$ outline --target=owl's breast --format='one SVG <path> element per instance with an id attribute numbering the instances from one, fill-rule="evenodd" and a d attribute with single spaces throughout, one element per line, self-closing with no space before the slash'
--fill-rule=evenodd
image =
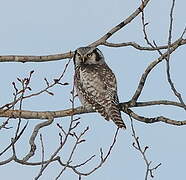
<path id="1" fill-rule="evenodd" d="M 84 89 L 90 92 L 94 95 L 97 95 L 94 93 L 99 92 L 99 93 L 104 89 L 102 88 L 106 89 L 105 88 L 103 77 L 102 75 L 96 67 L 95 68 L 91 67 L 92 68 L 82 68 L 82 70 L 80 70 L 80 81 Z"/>

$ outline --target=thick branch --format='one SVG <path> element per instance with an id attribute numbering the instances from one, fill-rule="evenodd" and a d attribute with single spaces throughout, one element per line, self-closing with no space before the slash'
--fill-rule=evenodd
<path id="1" fill-rule="evenodd" d="M 70 116 L 77 114 L 87 113 L 91 111 L 87 111 L 82 107 L 78 107 L 73 110 L 74 109 L 70 109 L 58 111 L 34 111 L 18 110 L 0 110 L 0 117 L 5 117 L 18 118 L 20 117 L 24 119 L 48 119 L 48 114 L 52 114 L 50 115 L 54 118 L 56 118 Z M 91 112 L 93 112 L 92 110 Z"/>
<path id="2" fill-rule="evenodd" d="M 94 112 L 96 112 L 92 110 L 92 111 L 84 109 L 83 107 L 76 107 L 78 108 L 64 110 L 56 111 L 45 111 L 41 112 L 37 111 L 15 110 L 9 110 L 3 111 L 5 110 L 0 110 L 0 117 L 5 117 L 18 118 L 20 117 L 24 119 L 48 119 L 48 114 L 49 114 L 54 118 L 59 118 L 64 117 L 81 114 Z M 132 101 L 120 103 L 120 109 L 127 114 L 128 114 L 135 119 L 142 122 L 148 123 L 152 123 L 161 121 L 169 124 L 176 125 L 186 125 L 186 123 L 185 121 L 181 121 L 171 120 L 165 117 L 159 116 L 161 117 L 149 118 L 140 116 L 135 113 L 130 109 L 129 108 L 146 106 L 159 105 L 169 105 L 178 107 L 183 108 L 183 106 L 181 103 L 170 101 L 164 100 L 160 100 L 158 101 L 138 102 L 137 102 L 134 104 L 130 102 Z"/>
<path id="3" fill-rule="evenodd" d="M 70 58 L 74 57 L 73 56 L 74 52 L 71 51 L 63 54 L 59 54 L 39 56 L 26 56 L 14 55 L 0 56 L 0 62 L 23 62 L 21 63 L 28 62 L 44 62 L 60 60 Z M 154 48 L 150 47 L 140 46 L 142 45 L 135 43 L 137 42 L 131 42 L 117 43 L 113 43 L 105 42 L 101 45 L 104 45 L 110 47 L 123 47 L 130 46 L 138 50 L 153 51 L 159 50 L 162 49 L 167 49 L 168 47 L 167 45 L 155 47 Z M 183 39 L 180 43 L 180 45 L 182 45 L 186 44 L 186 39 Z M 171 44 L 170 47 L 174 46 L 176 42 L 175 42 Z"/>
<path id="4" fill-rule="evenodd" d="M 66 53 L 60 54 L 49 55 L 43 56 L 26 56 L 14 55 L 4 56 L 0 56 L 0 62 L 23 62 L 21 63 L 28 62 L 37 62 L 54 61 L 63 59 L 72 58 L 73 56 L 73 51 L 72 53 L 71 51 Z"/>

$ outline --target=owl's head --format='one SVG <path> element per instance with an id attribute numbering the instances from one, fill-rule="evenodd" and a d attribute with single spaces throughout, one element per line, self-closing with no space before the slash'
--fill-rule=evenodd
<path id="1" fill-rule="evenodd" d="M 94 47 L 90 47 L 86 46 L 88 47 L 81 47 L 76 50 L 74 56 L 73 60 L 74 60 L 75 67 L 79 66 L 80 65 L 85 65 L 98 64 L 102 65 L 100 64 L 105 64 L 105 62 L 104 57 L 102 53 L 98 48 Z"/>

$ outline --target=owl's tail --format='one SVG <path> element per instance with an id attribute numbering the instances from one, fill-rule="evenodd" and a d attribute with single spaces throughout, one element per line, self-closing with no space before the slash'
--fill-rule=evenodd
<path id="1" fill-rule="evenodd" d="M 119 128 L 127 129 L 126 128 L 126 126 L 123 121 L 121 117 L 121 113 L 119 109 L 116 105 L 112 105 L 112 107 L 110 108 L 108 113 L 110 118 L 118 127 Z"/>
<path id="2" fill-rule="evenodd" d="M 121 113 L 118 107 L 115 103 L 111 104 L 108 104 L 107 108 L 106 108 L 102 106 L 97 103 L 96 105 L 95 103 L 95 107 L 94 105 L 96 111 L 100 113 L 106 120 L 111 120 L 119 127 L 117 128 L 121 128 L 126 129 L 126 126 L 123 121 L 121 117 Z"/>

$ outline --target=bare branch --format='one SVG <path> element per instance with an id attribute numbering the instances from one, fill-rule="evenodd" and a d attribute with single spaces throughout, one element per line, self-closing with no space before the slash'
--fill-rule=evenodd
<path id="1" fill-rule="evenodd" d="M 179 121 L 177 120 L 173 120 L 163 116 L 153 117 L 152 118 L 146 117 L 141 116 L 137 114 L 133 111 L 130 109 L 123 109 L 124 112 L 129 115 L 133 118 L 139 121 L 146 123 L 150 123 L 163 122 L 171 125 L 180 126 L 186 125 L 186 120 Z"/>
<path id="2" fill-rule="evenodd" d="M 5 160 L 0 162 L 0 165 L 4 165 L 10 163 L 12 160 L 13 162 L 13 159 L 15 158 L 11 157 Z"/>
<path id="3" fill-rule="evenodd" d="M 153 101 L 141 102 L 137 102 L 135 107 L 147 106 L 158 105 L 169 105 L 176 106 L 182 108 L 184 108 L 184 105 L 180 103 L 172 101 L 164 100 L 156 100 L 158 101 Z"/>
<path id="4" fill-rule="evenodd" d="M 93 155 L 85 161 L 83 163 L 72 166 L 75 168 L 78 168 L 85 165 L 86 164 L 93 159 L 96 155 Z"/>
<path id="5" fill-rule="evenodd" d="M 142 24 L 142 28 L 144 36 L 144 38 L 146 42 L 151 48 L 155 48 L 151 42 L 150 41 L 148 37 L 148 35 L 146 31 L 146 28 L 149 23 L 146 23 L 145 20 L 145 15 L 143 10 L 141 14 L 142 15 L 141 18 Z"/>
<path id="6" fill-rule="evenodd" d="M 72 97 L 69 101 L 73 104 L 70 109 L 55 111 L 29 111 L 23 110 L 23 104 L 24 100 L 29 98 L 34 97 L 46 92 L 49 95 L 55 95 L 50 89 L 56 85 L 63 86 L 69 84 L 61 81 L 66 71 L 74 52 L 71 52 L 42 56 L 22 56 L 16 55 L 4 56 L 0 56 L 0 62 L 36 62 L 55 61 L 65 59 L 69 59 L 59 77 L 51 80 L 52 82 L 46 78 L 44 79 L 45 83 L 45 87 L 36 92 L 33 93 L 29 84 L 31 80 L 31 75 L 35 72 L 31 70 L 29 78 L 17 78 L 18 83 L 13 82 L 12 84 L 14 89 L 13 100 L 9 103 L 0 107 L 0 117 L 6 117 L 0 128 L 8 128 L 9 119 L 19 121 L 15 130 L 15 136 L 11 139 L 11 143 L 0 153 L 0 157 L 12 147 L 12 155 L 5 160 L 0 162 L 0 166 L 13 161 L 22 165 L 37 166 L 41 166 L 38 173 L 35 178 L 35 180 L 39 179 L 50 164 L 54 162 L 61 166 L 61 168 L 56 179 L 61 178 L 62 174 L 68 169 L 72 170 L 81 180 L 83 176 L 87 176 L 93 173 L 100 168 L 108 159 L 111 154 L 116 142 L 119 130 L 119 128 L 115 131 L 111 144 L 105 153 L 101 147 L 98 155 L 99 163 L 86 173 L 78 169 L 82 168 L 92 161 L 95 155 L 89 156 L 82 162 L 74 163 L 73 160 L 77 147 L 87 140 L 83 137 L 88 130 L 88 126 L 84 131 L 77 131 L 80 125 L 80 118 L 74 118 L 74 115 L 95 112 L 94 110 L 88 110 L 83 107 L 74 108 L 74 101 L 75 97 L 74 90 L 74 86 L 71 93 Z M 133 118 L 144 123 L 152 123 L 161 122 L 178 126 L 186 125 L 186 120 L 173 120 L 157 114 L 156 117 L 145 117 L 136 113 L 134 107 L 141 107 L 159 105 L 167 105 L 186 109 L 186 107 L 179 93 L 174 86 L 170 74 L 170 67 L 169 62 L 171 53 L 175 51 L 179 47 L 186 44 L 186 39 L 182 39 L 186 32 L 186 28 L 179 39 L 172 43 L 173 12 L 175 4 L 175 0 L 172 0 L 172 5 L 170 15 L 170 22 L 168 44 L 161 46 L 157 46 L 154 41 L 153 45 L 148 37 L 146 29 L 148 22 L 145 21 L 144 11 L 150 1 L 151 0 L 141 0 L 141 5 L 129 16 L 117 25 L 111 29 L 99 39 L 88 45 L 91 46 L 97 46 L 101 45 L 109 47 L 123 47 L 130 46 L 138 50 L 153 51 L 159 51 L 160 57 L 151 62 L 142 75 L 137 88 L 131 100 L 127 102 L 123 102 L 119 104 L 120 110 L 129 115 L 131 120 L 131 126 L 134 139 L 134 143 L 133 144 L 134 148 L 140 152 L 144 160 L 146 167 L 146 171 L 145 180 L 150 176 L 154 177 L 153 173 L 161 164 L 161 163 L 151 168 L 151 162 L 147 159 L 146 154 L 148 147 L 142 147 L 134 129 L 132 117 Z M 143 102 L 138 102 L 138 99 L 142 92 L 147 78 L 150 73 L 158 64 L 164 60 L 167 60 L 167 73 L 168 81 L 175 95 L 179 98 L 179 102 L 164 100 L 158 100 Z M 49 126 L 56 118 L 70 116 L 70 123 L 68 128 L 66 130 L 59 122 L 57 125 L 59 132 L 59 146 L 53 151 L 49 157 L 45 159 L 45 150 L 42 136 L 40 133 L 41 153 L 41 159 L 37 162 L 29 162 L 34 156 L 36 152 L 36 138 L 41 128 Z M 112 43 L 108 42 L 110 37 L 112 36 L 134 20 L 140 13 L 141 16 L 144 38 L 147 44 L 147 47 L 139 45 L 135 42 Z M 16 146 L 18 141 L 23 134 L 26 128 L 28 123 L 21 129 L 22 119 L 28 119 L 33 121 L 38 119 L 42 121 L 35 126 L 29 140 L 30 149 L 26 154 L 20 158 L 17 157 Z M 69 142 L 69 139 L 74 140 L 68 156 L 64 160 L 59 156 L 59 152 L 63 149 L 64 145 Z M 160 49 L 166 49 L 167 51 L 163 54 L 161 53 Z M 24 94 L 29 91 L 29 94 Z"/>
<path id="7" fill-rule="evenodd" d="M 131 42 L 117 43 L 113 43 L 105 42 L 104 45 L 110 47 L 122 47 L 131 46 L 136 49 L 138 50 L 153 51 L 159 50 L 162 49 L 167 49 L 168 47 L 168 45 L 161 46 L 151 47 L 145 47 L 140 45 L 135 42 Z M 173 42 L 175 43 L 170 44 L 170 47 L 174 46 L 177 42 Z M 181 45 L 186 44 L 186 41 L 182 41 L 183 44 Z"/>
<path id="8" fill-rule="evenodd" d="M 174 42 L 175 45 L 171 47 L 169 51 L 167 51 L 163 54 L 157 59 L 150 63 L 150 64 L 145 70 L 142 76 L 141 77 L 139 84 L 135 93 L 133 97 L 132 98 L 132 102 L 135 103 L 139 97 L 143 89 L 144 85 L 146 81 L 146 79 L 149 74 L 154 67 L 156 67 L 156 65 L 166 58 L 168 54 L 172 53 L 173 52 L 179 47 L 181 42 L 182 42 L 182 40 L 184 39 L 180 38 Z"/>
<path id="9" fill-rule="evenodd" d="M 72 168 L 74 172 L 80 176 L 87 176 L 91 174 L 101 167 L 102 167 L 102 166 L 106 161 L 111 153 L 112 150 L 116 142 L 118 133 L 119 132 L 119 128 L 117 128 L 116 133 L 115 133 L 113 141 L 108 150 L 108 151 L 104 157 L 102 149 L 101 147 L 100 152 L 100 163 L 94 168 L 90 171 L 86 173 L 78 171 L 76 168 Z"/>
<path id="10" fill-rule="evenodd" d="M 26 91 L 27 90 L 29 89 L 29 85 L 31 78 L 31 77 L 33 73 L 32 72 L 34 71 L 31 71 L 28 78 L 20 79 L 18 77 L 18 80 L 21 84 L 22 87 L 20 92 L 18 91 L 17 91 L 16 87 L 15 87 L 17 95 L 20 93 L 19 109 L 21 112 L 23 103 L 23 97 Z M 19 119 L 16 130 L 14 139 L 18 139 L 17 138 L 21 124 L 21 117 L 19 117 Z"/>
<path id="11" fill-rule="evenodd" d="M 134 139 L 133 146 L 137 151 L 139 151 L 142 156 L 146 166 L 145 180 L 149 180 L 148 179 L 149 174 L 151 177 L 155 177 L 153 175 L 153 171 L 157 169 L 161 164 L 160 162 L 157 166 L 153 167 L 150 167 L 152 162 L 153 161 L 150 161 L 147 159 L 146 152 L 149 147 L 147 146 L 146 146 L 143 148 L 142 148 L 140 143 L 139 138 L 136 134 L 134 127 L 132 118 L 129 116 L 131 120 L 131 123 L 132 135 Z"/>
<path id="12" fill-rule="evenodd" d="M 109 38 L 115 33 L 121 29 L 128 24 L 140 14 L 147 5 L 148 4 L 150 0 L 146 0 L 142 1 L 142 4 L 127 18 L 116 26 L 110 30 L 103 36 L 99 39 L 91 44 L 89 45 L 92 46 L 96 46 L 103 45 L 106 41 Z"/>
<path id="13" fill-rule="evenodd" d="M 22 111 L 18 110 L 9 110 L 3 111 L 5 110 L 0 110 L 0 117 L 8 117 L 17 118 L 21 117 L 25 119 L 47 119 L 48 113 L 52 113 L 51 114 L 54 118 L 70 116 L 74 114 L 81 114 L 86 112 L 90 112 L 86 110 L 82 107 L 78 107 L 74 109 L 75 110 L 70 109 L 58 111 L 32 111 L 20 110 Z"/>
<path id="14" fill-rule="evenodd" d="M 16 110 L 8 110 L 6 111 L 0 110 L 0 117 L 12 117 L 16 118 L 20 116 L 25 119 L 41 119 L 39 120 L 47 119 L 47 116 L 49 112 L 54 118 L 64 117 L 68 116 L 95 112 L 94 110 L 87 110 L 83 108 L 85 107 L 76 107 L 78 108 L 62 110 L 58 111 L 45 111 L 41 112 L 37 111 L 32 111 L 20 110 L 22 111 Z M 185 121 L 179 121 L 171 120 L 173 121 L 168 121 L 161 117 L 157 118 L 149 118 L 141 117 L 137 115 L 133 112 L 129 112 L 131 111 L 129 108 L 145 106 L 160 105 L 169 105 L 178 107 L 183 108 L 184 106 L 180 103 L 172 101 L 164 100 L 160 100 L 158 101 L 154 101 L 140 102 L 132 103 L 132 101 L 120 103 L 120 109 L 124 112 L 131 115 L 131 116 L 137 120 L 148 123 L 151 123 L 160 121 L 175 125 L 184 125 L 186 124 Z M 63 130 L 64 134 L 66 134 L 68 133 Z"/>
<path id="15" fill-rule="evenodd" d="M 74 53 L 75 52 L 69 52 L 61 54 L 50 55 L 42 56 L 24 56 L 16 55 L 4 56 L 0 56 L 0 62 L 37 62 L 53 61 L 65 59 L 70 58 L 72 58 Z M 92 46 L 98 46 L 104 44 L 108 38 L 109 38 L 115 33 L 121 29 L 126 25 L 130 23 L 135 17 L 142 12 L 142 11 L 146 6 L 150 0 L 144 0 L 142 4 L 127 18 L 109 31 L 102 37 L 91 44 L 89 45 Z"/>
<path id="16" fill-rule="evenodd" d="M 169 64 L 170 58 L 170 54 L 169 52 L 167 57 L 165 57 L 166 61 L 166 67 L 167 79 L 169 84 L 171 88 L 171 89 L 175 95 L 179 100 L 185 110 L 186 110 L 186 106 L 182 98 L 182 96 L 177 90 L 171 78 L 170 69 L 170 62 Z M 160 50 L 159 49 L 158 51 L 161 56 L 162 54 Z M 170 51 L 170 47 L 169 45 L 168 52 Z M 157 48 L 156 42 L 155 44 L 155 40 L 154 42 L 154 43 Z"/>
<path id="17" fill-rule="evenodd" d="M 47 163 L 41 168 L 39 173 L 38 174 L 35 178 L 35 180 L 39 179 L 39 178 L 43 173 L 44 171 L 57 155 L 66 143 L 68 139 L 68 137 L 72 134 L 71 132 L 73 125 L 74 122 L 76 122 L 76 118 L 75 121 L 73 117 L 74 114 L 72 113 L 70 118 L 71 122 L 70 120 L 70 126 L 69 124 L 68 130 L 63 141 L 62 140 L 62 135 L 60 135 L 60 145 L 57 149 L 51 156 Z M 74 92 L 74 84 L 73 87 L 71 94 L 72 96 L 72 102 L 71 100 L 72 104 L 72 112 L 74 112 L 74 101 L 75 97 Z M 65 171 L 69 164 L 69 162 L 67 162 L 64 166 L 64 167 L 60 174 L 59 173 L 59 178 L 61 174 Z M 75 145 L 75 148 L 71 151 L 73 152 L 71 154 L 72 156 L 77 145 Z M 71 155 L 70 157 L 69 159 L 71 159 Z M 54 118 L 53 115 L 52 118 Z M 59 125 L 58 127 L 60 127 Z M 60 129 L 62 129 L 61 127 Z"/>
<path id="18" fill-rule="evenodd" d="M 166 59 L 167 75 L 167 79 L 173 92 L 175 95 L 179 100 L 185 107 L 184 108 L 186 111 L 186 106 L 183 100 L 181 95 L 177 90 L 172 80 L 170 72 L 170 53 L 168 53 L 168 55 Z M 173 0 L 172 3 L 170 14 L 170 24 L 169 29 L 168 44 L 168 52 L 170 51 L 170 47 L 172 39 L 172 35 L 173 21 L 173 13 L 175 5 L 175 0 Z M 184 31 L 181 36 L 181 38 L 183 37 L 185 30 Z M 159 50 L 158 52 L 161 54 Z"/>
<path id="19" fill-rule="evenodd" d="M 54 119 L 50 113 L 47 113 L 48 119 L 47 121 L 37 124 L 34 129 L 32 134 L 31 135 L 29 142 L 30 146 L 30 152 L 21 160 L 23 161 L 27 161 L 33 156 L 34 156 L 36 150 L 35 139 L 40 129 L 46 126 L 48 126 L 52 123 Z"/>
<path id="20" fill-rule="evenodd" d="M 21 63 L 30 62 L 44 62 L 60 60 L 65 59 L 72 58 L 73 56 L 73 52 L 69 51 L 71 52 L 69 52 L 62 54 L 49 55 L 43 56 L 26 56 L 14 55 L 4 56 L 0 56 L 0 62 L 23 62 Z"/>
<path id="21" fill-rule="evenodd" d="M 44 153 L 45 153 L 43 139 L 42 134 L 40 134 L 41 147 L 42 151 L 42 159 L 41 170 L 43 168 L 44 160 Z"/>
<path id="22" fill-rule="evenodd" d="M 6 152 L 11 146 L 12 148 L 12 143 L 14 143 L 15 144 L 23 134 L 23 133 L 25 130 L 28 124 L 28 122 L 27 122 L 20 132 L 21 133 L 17 134 L 16 139 L 15 137 L 13 141 L 11 141 L 11 142 L 1 153 L 0 151 L 0 156 Z M 0 164 L 1 164 L 1 163 L 0 162 Z"/>
<path id="23" fill-rule="evenodd" d="M 82 136 L 84 136 L 84 134 L 89 130 L 88 126 L 82 133 L 81 132 L 79 136 L 77 136 L 74 134 L 75 138 L 76 137 L 76 141 L 72 149 L 68 159 L 65 166 L 64 167 L 56 178 L 56 180 L 59 179 L 62 174 L 66 169 L 71 162 L 72 162 L 72 158 L 75 151 L 78 145 L 82 142 L 83 142 L 85 141 L 81 140 Z M 87 162 L 86 163 L 92 159 L 92 157 L 88 160 L 81 164 L 85 164 L 85 162 Z"/>
<path id="24" fill-rule="evenodd" d="M 1 126 L 0 124 L 0 130 L 4 128 L 5 129 L 9 129 L 13 127 L 7 127 L 8 123 L 11 118 L 7 118 L 7 120 L 5 120 L 2 124 Z"/>
<path id="25" fill-rule="evenodd" d="M 177 91 L 171 78 L 170 69 L 170 65 L 169 60 L 170 62 L 170 56 L 171 54 L 170 49 L 172 46 L 171 42 L 172 38 L 173 19 L 173 12 L 175 5 L 175 0 L 173 0 L 172 3 L 170 14 L 170 20 L 168 40 L 167 51 L 168 52 L 166 58 L 165 56 L 166 64 L 166 69 L 168 83 L 170 84 L 171 89 L 175 95 L 177 97 L 184 107 L 185 111 L 186 110 L 186 106 L 182 98 L 181 94 Z M 153 41 L 154 45 L 151 43 L 148 37 L 148 35 L 146 31 L 146 27 L 148 24 L 149 23 L 145 23 L 145 20 L 144 11 L 142 11 L 142 23 L 144 38 L 145 39 L 147 44 L 152 48 L 156 48 L 158 52 L 161 56 L 163 55 L 162 53 L 156 44 L 155 41 Z M 181 40 L 183 37 L 185 32 L 185 28 L 180 38 Z"/>

